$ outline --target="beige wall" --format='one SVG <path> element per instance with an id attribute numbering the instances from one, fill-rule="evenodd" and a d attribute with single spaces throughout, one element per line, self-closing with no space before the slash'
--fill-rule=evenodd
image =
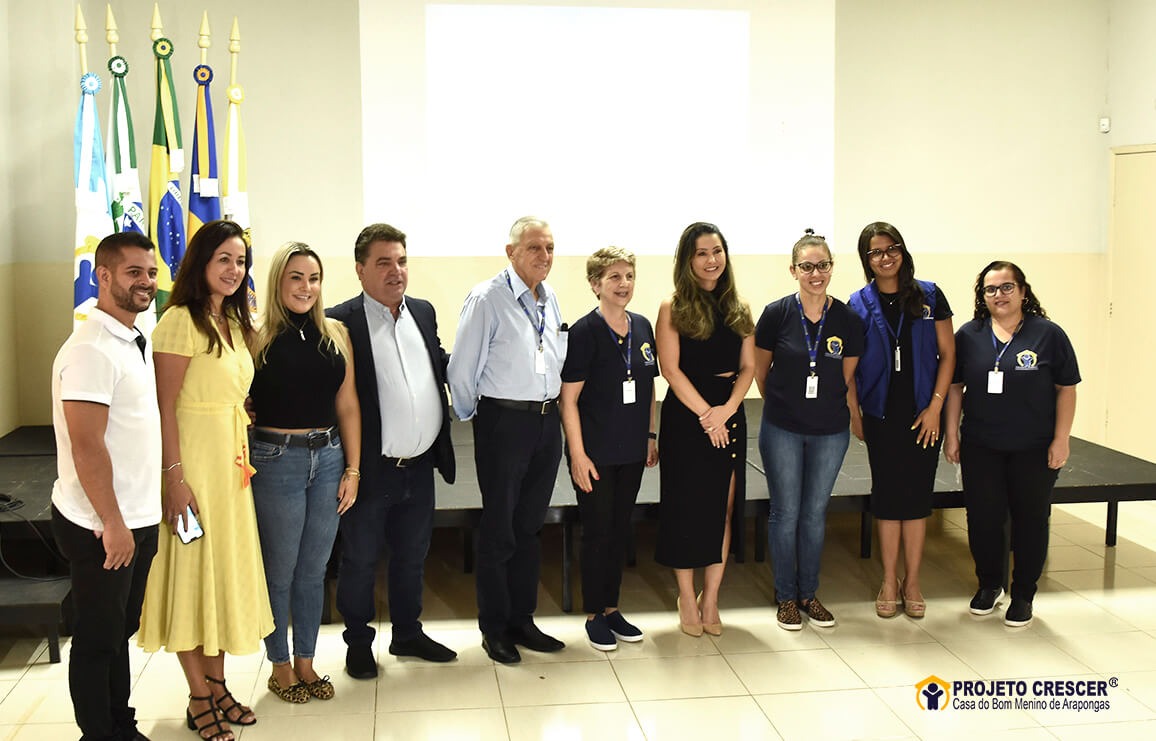
<path id="1" fill-rule="evenodd" d="M 1071 289 L 1101 282 L 1106 275 L 1108 145 L 1156 140 L 1151 95 L 1145 92 L 1153 55 L 1135 27 L 1153 28 L 1150 6 L 1141 0 L 1022 0 L 930 5 L 916 0 L 840 0 L 836 10 L 835 214 L 832 238 L 838 262 L 832 292 L 842 297 L 862 284 L 853 242 L 863 223 L 891 219 L 904 233 L 918 261 L 919 275 L 942 284 L 961 322 L 970 316 L 970 287 L 978 268 L 996 255 L 1020 261 L 1049 312 L 1073 337 L 1084 373 L 1075 433 L 1094 440 L 1103 439 L 1106 299 L 1102 292 Z M 258 293 L 263 295 L 268 254 L 287 238 L 310 242 L 327 260 L 326 302 L 332 304 L 357 292 L 350 246 L 362 223 L 361 122 L 357 0 L 233 3 L 205 0 L 197 4 L 162 3 L 166 32 L 177 44 L 176 64 L 185 130 L 191 132 L 193 89 L 189 74 L 201 9 L 207 9 L 214 29 L 214 101 L 221 119 L 227 28 L 238 11 L 244 40 L 240 64 L 257 260 Z M 0 74 L 0 119 L 15 145 L 3 148 L 0 208 L 37 217 L 9 221 L 13 244 L 0 278 L 0 352 L 15 344 L 0 360 L 0 429 L 49 421 L 48 370 L 56 348 L 69 331 L 71 215 L 71 139 L 77 76 L 70 4 L 0 0 L 0 8 L 20 6 L 8 19 L 8 55 L 37 66 L 36 77 Z M 411 244 L 411 293 L 431 299 L 439 309 L 442 340 L 451 347 L 461 300 L 471 286 L 501 268 L 502 235 L 478 235 L 493 242 L 494 259 L 424 258 L 421 244 Z M 152 2 L 127 0 L 115 5 L 127 55 L 142 163 L 146 161 L 153 109 L 147 28 Z M 791 289 L 784 256 L 736 255 L 740 289 L 756 309 Z M 559 257 L 552 276 L 569 319 L 592 307 L 580 257 Z M 643 257 L 634 308 L 652 317 L 670 286 L 670 258 Z M 102 39 L 103 3 L 82 1 L 94 40 Z M 1116 128 L 1108 138 L 1095 131 L 1100 115 L 1113 115 Z M 1112 69 L 1130 69 L 1123 86 L 1107 73 L 1111 39 Z M 95 68 L 106 47 L 93 41 L 88 58 Z"/>
<path id="2" fill-rule="evenodd" d="M 12 181 L 9 176 L 16 142 L 13 136 L 13 108 L 7 86 L 0 82 L 0 434 L 7 432 L 19 424 L 17 347 L 15 336 L 15 303 L 12 297 L 14 250 L 13 226 L 16 212 L 12 202 Z M 10 47 L 6 42 L 0 56 L 0 80 L 10 79 L 13 64 Z M 0 28 L 7 28 L 9 24 L 10 0 L 0 0 Z"/>

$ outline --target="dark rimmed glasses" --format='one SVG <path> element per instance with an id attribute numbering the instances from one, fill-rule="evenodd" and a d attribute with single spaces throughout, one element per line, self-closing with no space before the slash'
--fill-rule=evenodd
<path id="1" fill-rule="evenodd" d="M 983 287 L 983 294 L 989 298 L 996 296 L 997 292 L 1003 295 L 1009 295 L 1014 292 L 1018 285 L 1016 282 L 1007 282 L 997 285 L 988 285 Z"/>
<path id="2" fill-rule="evenodd" d="M 878 262 L 882 260 L 885 254 L 889 258 L 895 258 L 901 256 L 903 252 L 903 247 L 902 243 L 896 243 L 884 249 L 872 249 L 867 251 L 866 255 L 869 261 L 874 262 Z"/>
<path id="3" fill-rule="evenodd" d="M 795 268 L 806 274 L 810 274 L 817 270 L 819 272 L 825 274 L 830 272 L 833 267 L 833 260 L 824 260 L 817 263 L 809 262 L 802 262 L 794 265 Z"/>

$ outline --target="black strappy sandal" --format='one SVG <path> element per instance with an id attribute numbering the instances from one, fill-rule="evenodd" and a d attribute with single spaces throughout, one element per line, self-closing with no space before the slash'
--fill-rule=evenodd
<path id="1" fill-rule="evenodd" d="M 225 718 L 213 702 L 212 695 L 200 697 L 189 695 L 190 701 L 204 702 L 208 703 L 209 708 L 203 712 L 193 717 L 190 709 L 186 708 L 186 717 L 187 727 L 198 734 L 198 736 L 206 741 L 231 741 L 234 737 L 232 730 L 224 727 Z M 198 723 L 199 720 L 209 715 L 213 719 L 204 723 Z M 208 730 L 213 731 L 210 736 L 203 735 Z"/>
<path id="2" fill-rule="evenodd" d="M 216 708 L 220 710 L 226 720 L 231 724 L 246 726 L 256 725 L 257 719 L 252 709 L 238 702 L 228 689 L 224 679 L 216 679 L 206 675 L 205 680 L 209 683 L 219 685 L 224 689 L 224 693 L 219 699 L 214 697 L 213 702 Z M 238 715 L 236 719 L 230 714 L 237 711 Z M 246 716 L 250 716 L 248 720 L 245 720 Z"/>

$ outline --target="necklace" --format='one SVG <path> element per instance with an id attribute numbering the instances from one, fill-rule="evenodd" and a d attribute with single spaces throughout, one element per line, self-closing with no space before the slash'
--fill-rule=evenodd
<path id="1" fill-rule="evenodd" d="M 304 332 L 304 328 L 308 323 L 308 316 L 304 322 L 299 326 L 290 321 L 288 323 L 296 329 L 302 341 L 306 341 L 306 337 Z"/>

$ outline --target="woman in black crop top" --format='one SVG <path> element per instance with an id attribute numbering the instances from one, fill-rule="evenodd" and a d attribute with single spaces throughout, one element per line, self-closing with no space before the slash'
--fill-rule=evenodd
<path id="1" fill-rule="evenodd" d="M 323 271 L 319 257 L 306 245 L 290 241 L 273 256 L 261 331 L 253 349 L 256 370 L 250 392 L 256 421 L 251 433 L 251 461 L 256 470 L 252 483 L 266 579 L 276 629 L 264 641 L 273 669 L 267 688 L 286 702 L 303 703 L 313 697 L 324 700 L 334 697 L 333 685 L 312 668 L 324 597 L 324 576 L 340 518 L 356 499 L 359 481 L 360 413 L 354 382 L 351 346 L 343 324 L 324 318 L 321 291 Z M 293 626 L 293 663 L 290 658 L 287 634 L 290 618 Z"/>
<path id="2" fill-rule="evenodd" d="M 660 413 L 660 517 L 656 561 L 674 569 L 679 591 L 678 605 L 681 630 L 689 635 L 722 634 L 717 600 L 730 548 L 731 518 L 735 508 L 741 508 L 745 493 L 746 423 L 742 402 L 754 376 L 754 324 L 749 307 L 737 294 L 726 242 L 716 226 L 700 222 L 687 227 L 680 239 L 674 266 L 675 293 L 660 306 L 656 329 L 660 369 L 670 386 Z M 695 599 L 694 568 L 704 568 L 703 592 Z"/>

